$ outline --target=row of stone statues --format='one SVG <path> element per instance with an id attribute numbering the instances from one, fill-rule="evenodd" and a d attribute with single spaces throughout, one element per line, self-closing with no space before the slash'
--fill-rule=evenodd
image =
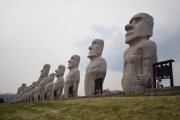
<path id="1" fill-rule="evenodd" d="M 157 48 L 154 42 L 149 40 L 153 33 L 153 28 L 154 24 L 153 19 L 149 14 L 143 13 L 139 13 L 132 17 L 129 23 L 124 27 L 127 32 L 125 36 L 125 43 L 130 46 L 125 50 L 124 55 L 124 68 L 123 73 L 122 84 L 123 92 L 128 93 L 133 93 L 138 94 L 144 93 L 145 89 L 149 87 L 153 87 L 153 74 L 152 65 L 157 62 Z M 74 97 L 78 96 L 78 87 L 80 79 L 80 72 L 78 68 L 80 60 L 80 56 L 74 54 L 68 62 L 69 73 L 66 77 L 66 82 L 63 77 L 65 69 L 66 68 L 61 64 L 55 72 L 57 73 L 52 73 L 48 76 L 50 65 L 46 64 L 42 70 L 40 77 L 37 82 L 34 83 L 28 87 L 24 84 L 19 88 L 17 94 L 14 99 L 14 102 L 23 101 L 27 99 L 30 101 L 48 100 L 55 99 L 61 99 L 62 95 L 63 87 L 64 89 L 64 97 L 67 98 L 73 94 Z M 105 59 L 101 57 L 103 50 L 104 45 L 104 41 L 100 39 L 94 39 L 92 44 L 89 48 L 89 53 L 88 57 L 90 61 L 86 69 L 85 80 L 84 84 L 85 96 L 89 96 L 94 95 L 96 87 L 96 80 L 101 79 L 102 86 L 106 75 L 107 65 Z M 57 79 L 55 83 L 52 83 L 56 75 Z"/>
<path id="2" fill-rule="evenodd" d="M 64 98 L 73 97 L 77 97 L 78 95 L 78 87 L 80 79 L 80 72 L 78 68 L 80 60 L 80 56 L 78 55 L 73 55 L 68 62 L 68 66 L 69 72 L 66 77 L 66 81 L 65 82 L 63 77 L 65 70 L 65 66 L 63 65 L 59 65 L 58 69 L 54 71 L 56 72 L 49 75 L 50 65 L 46 63 L 41 71 L 41 73 L 39 79 L 31 85 L 30 86 L 26 86 L 26 84 L 22 84 L 22 86 L 18 88 L 17 94 L 14 98 L 12 102 L 16 102 L 27 101 L 29 102 L 34 101 L 39 101 L 57 99 L 62 99 L 62 92 L 64 88 Z M 105 59 L 101 57 L 103 50 L 104 45 L 104 41 L 100 39 L 96 39 L 94 40 L 93 40 L 92 44 L 89 48 L 89 53 L 88 58 L 90 59 L 90 63 L 88 65 L 86 70 L 85 81 L 85 95 L 87 96 L 94 95 L 95 84 L 95 80 L 100 78 L 104 79 L 106 75 L 106 71 L 107 67 Z M 53 82 L 56 76 L 57 77 L 57 81 Z"/>

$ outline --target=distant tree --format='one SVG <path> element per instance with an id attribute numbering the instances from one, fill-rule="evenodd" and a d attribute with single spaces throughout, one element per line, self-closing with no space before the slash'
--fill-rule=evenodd
<path id="1" fill-rule="evenodd" d="M 2 97 L 2 103 L 4 103 L 4 99 Z"/>
<path id="2" fill-rule="evenodd" d="M 0 103 L 4 103 L 4 99 L 2 98 L 0 98 Z"/>

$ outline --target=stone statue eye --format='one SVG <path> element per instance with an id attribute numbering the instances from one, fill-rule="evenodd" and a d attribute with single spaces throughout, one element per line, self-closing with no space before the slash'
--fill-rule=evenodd
<path id="1" fill-rule="evenodd" d="M 91 44 L 94 45 L 96 44 L 96 41 L 95 41 Z"/>
<path id="2" fill-rule="evenodd" d="M 130 24 L 136 24 L 142 20 L 142 18 L 140 17 L 135 17 L 137 18 L 133 18 L 130 22 Z"/>
<path id="3" fill-rule="evenodd" d="M 141 21 L 143 19 L 139 17 L 138 16 L 135 20 L 135 23 L 137 23 Z"/>

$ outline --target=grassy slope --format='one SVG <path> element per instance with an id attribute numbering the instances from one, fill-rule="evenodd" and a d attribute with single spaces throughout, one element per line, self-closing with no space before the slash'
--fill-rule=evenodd
<path id="1" fill-rule="evenodd" d="M 98 120 L 117 120 L 121 119 L 146 120 L 158 119 L 159 120 L 176 120 L 180 119 L 180 96 L 149 96 L 147 97 L 117 97 L 95 98 L 89 98 L 75 99 L 63 100 L 47 101 L 41 102 L 25 103 L 11 104 L 13 105 L 7 104 L 0 104 L 0 120 L 15 120 L 15 119 L 19 120 L 23 119 L 28 120 L 32 119 L 33 120 L 56 120 L 54 119 L 63 120 L 87 120 L 95 119 Z"/>

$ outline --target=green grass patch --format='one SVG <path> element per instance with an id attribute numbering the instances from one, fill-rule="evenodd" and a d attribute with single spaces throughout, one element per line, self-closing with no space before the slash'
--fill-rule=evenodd
<path id="1" fill-rule="evenodd" d="M 146 96 L 142 97 L 114 97 L 92 98 L 85 98 L 77 99 L 59 100 L 49 101 L 37 102 L 27 103 L 7 104 L 0 104 L 0 120 L 124 120 L 128 119 L 137 120 L 176 120 L 180 119 L 180 96 Z"/>

